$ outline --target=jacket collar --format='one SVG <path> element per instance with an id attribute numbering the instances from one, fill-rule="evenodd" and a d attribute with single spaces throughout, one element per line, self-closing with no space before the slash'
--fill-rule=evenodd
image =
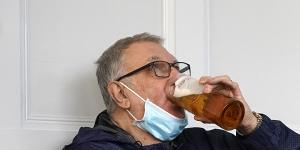
<path id="1" fill-rule="evenodd" d="M 115 125 L 111 120 L 111 118 L 109 114 L 108 114 L 106 109 L 99 114 L 98 115 L 95 121 L 94 127 L 92 128 L 96 129 L 100 129 L 104 131 L 115 135 L 121 139 L 124 141 L 122 142 L 135 143 L 139 143 L 141 142 L 137 142 L 129 133 Z"/>
<path id="2" fill-rule="evenodd" d="M 99 114 L 98 115 L 95 121 L 94 127 L 92 128 L 99 129 L 100 129 L 106 132 L 108 132 L 116 135 L 125 142 L 132 143 L 136 145 L 136 147 L 138 147 L 142 149 L 142 145 L 140 141 L 136 141 L 129 133 L 122 129 L 117 126 L 112 122 L 110 117 L 106 109 Z M 168 144 L 170 147 L 170 149 L 179 149 L 182 145 L 185 140 L 182 136 L 180 136 L 178 137 L 172 141 L 168 142 Z"/>

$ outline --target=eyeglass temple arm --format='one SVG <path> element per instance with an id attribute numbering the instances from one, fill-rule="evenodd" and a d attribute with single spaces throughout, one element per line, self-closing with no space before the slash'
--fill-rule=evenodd
<path id="1" fill-rule="evenodd" d="M 124 78 L 132 75 L 146 68 L 152 64 L 148 64 L 140 68 L 138 68 L 138 69 L 128 73 L 129 74 L 127 74 L 116 79 L 116 81 L 119 81 Z"/>
<path id="2" fill-rule="evenodd" d="M 190 70 L 189 73 L 190 71 L 190 75 L 191 73 L 190 66 L 187 66 L 185 67 L 178 72 L 182 73 L 188 70 Z"/>

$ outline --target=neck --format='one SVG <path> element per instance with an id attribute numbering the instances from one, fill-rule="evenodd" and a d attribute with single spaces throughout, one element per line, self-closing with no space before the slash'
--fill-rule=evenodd
<path id="1" fill-rule="evenodd" d="M 114 124 L 127 132 L 132 136 L 133 136 L 136 141 L 140 141 L 144 146 L 146 145 L 150 145 L 160 143 L 160 141 L 147 132 L 132 124 L 133 120 L 126 110 L 118 108 L 116 108 L 114 112 L 111 114 L 111 118 Z"/>

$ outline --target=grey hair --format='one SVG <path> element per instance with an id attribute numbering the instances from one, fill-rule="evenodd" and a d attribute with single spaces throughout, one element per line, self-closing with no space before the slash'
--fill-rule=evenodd
<path id="1" fill-rule="evenodd" d="M 161 37 L 147 33 L 141 33 L 135 35 L 131 37 L 127 37 L 119 40 L 103 52 L 103 53 L 100 57 L 96 62 L 97 66 L 96 74 L 103 99 L 107 109 L 107 111 L 110 115 L 114 110 L 117 104 L 115 102 L 110 95 L 107 89 L 108 85 L 108 83 L 114 80 L 118 77 L 124 74 L 125 71 L 122 67 L 122 62 L 123 50 L 128 48 L 131 44 L 139 42 L 151 42 L 156 43 L 161 45 L 163 43 L 163 39 Z"/>

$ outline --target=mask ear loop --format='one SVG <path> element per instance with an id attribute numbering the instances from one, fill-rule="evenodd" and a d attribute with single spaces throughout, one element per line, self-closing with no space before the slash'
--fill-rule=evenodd
<path id="1" fill-rule="evenodd" d="M 147 101 L 139 95 L 126 85 L 124 83 L 120 82 L 119 83 L 125 87 L 135 95 L 145 102 Z"/>
<path id="2" fill-rule="evenodd" d="M 125 87 L 135 95 L 143 101 L 146 102 L 143 98 L 139 95 L 126 85 L 124 83 L 120 82 L 119 83 Z M 127 108 L 126 110 L 129 114 L 134 120 L 132 123 L 134 125 L 138 125 L 136 123 L 137 121 L 141 121 L 142 120 L 138 120 Z"/>
<path id="3" fill-rule="evenodd" d="M 137 121 L 140 121 L 138 120 L 137 119 L 137 118 L 133 116 L 133 115 L 127 108 L 126 110 L 128 113 L 134 120 L 132 123 L 132 125 L 137 126 Z"/>

